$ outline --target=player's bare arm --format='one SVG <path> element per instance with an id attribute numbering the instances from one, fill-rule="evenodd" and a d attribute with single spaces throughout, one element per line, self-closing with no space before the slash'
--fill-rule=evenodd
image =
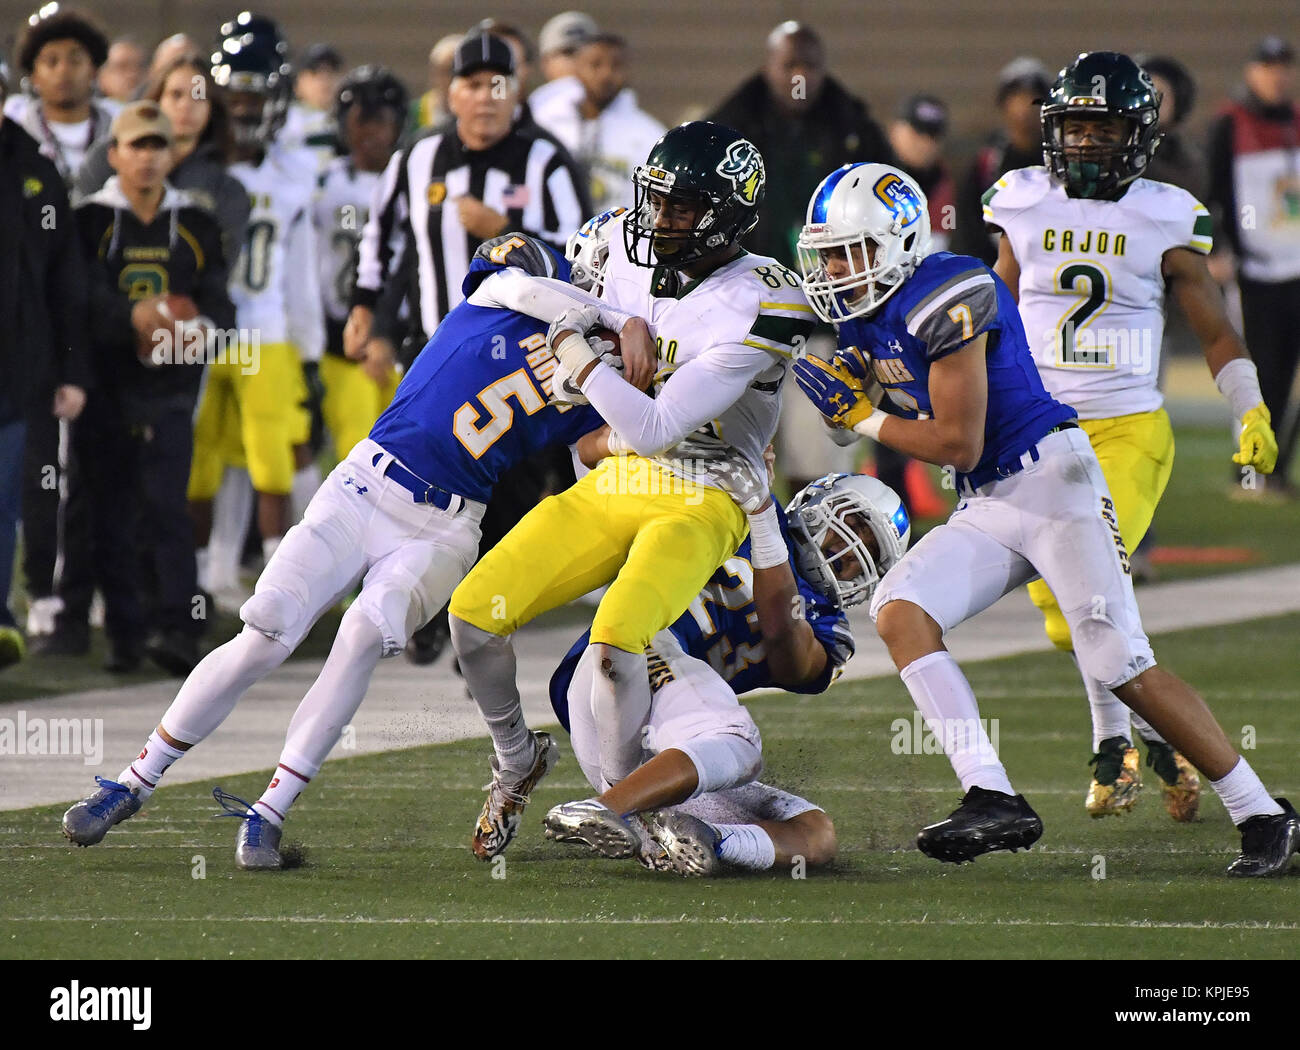
<path id="1" fill-rule="evenodd" d="M 1238 452 L 1233 455 L 1233 461 L 1266 474 L 1272 473 L 1277 460 L 1278 449 L 1268 410 L 1264 404 L 1255 366 L 1227 317 L 1219 290 L 1203 256 L 1189 249 L 1178 247 L 1165 252 L 1162 262 L 1162 272 L 1172 293 L 1186 315 L 1201 344 L 1206 361 L 1220 391 L 1231 404 L 1233 417 L 1242 421 Z"/>
<path id="2" fill-rule="evenodd" d="M 939 359 L 931 367 L 928 387 L 935 418 L 924 420 L 910 420 L 888 415 L 880 426 L 879 440 L 895 450 L 936 465 L 950 465 L 961 471 L 971 470 L 978 464 L 983 450 L 985 419 L 987 403 L 986 334 L 982 333 L 957 350 Z"/>
<path id="3" fill-rule="evenodd" d="M 813 680 L 823 673 L 827 659 L 826 650 L 817 639 L 802 610 L 802 603 L 788 559 L 770 567 L 754 569 L 754 602 L 767 660 L 774 682 L 784 686 L 796 686 Z M 755 515 L 761 515 L 771 506 L 770 502 Z"/>
<path id="4" fill-rule="evenodd" d="M 1227 317 L 1220 288 L 1210 274 L 1204 256 L 1187 248 L 1177 247 L 1165 252 L 1162 262 L 1162 273 L 1166 280 L 1168 289 L 1184 312 L 1200 343 L 1212 376 L 1216 376 L 1231 359 L 1248 357 L 1246 350 Z"/>
<path id="5" fill-rule="evenodd" d="M 1014 301 L 1019 302 L 1020 267 L 1010 240 L 1004 233 L 1000 236 L 998 258 L 993 268 L 994 272 L 1006 284 Z"/>

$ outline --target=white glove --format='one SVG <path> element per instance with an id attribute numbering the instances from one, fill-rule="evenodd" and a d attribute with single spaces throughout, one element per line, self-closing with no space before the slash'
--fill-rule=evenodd
<path id="1" fill-rule="evenodd" d="M 557 359 L 555 368 L 550 377 L 550 398 L 551 402 L 575 405 L 589 405 L 589 401 L 573 379 L 573 370 L 562 359 Z M 598 359 L 622 374 L 623 366 L 622 357 L 612 352 L 615 348 L 613 343 L 595 336 L 589 336 L 586 341 L 593 353 Z"/>
<path id="2" fill-rule="evenodd" d="M 567 309 L 552 321 L 547 336 L 547 346 L 555 357 L 567 366 L 571 373 L 577 373 L 588 363 L 598 358 L 587 344 L 585 333 L 600 324 L 600 312 L 597 306 L 580 306 Z M 557 343 L 560 332 L 572 333 Z"/>

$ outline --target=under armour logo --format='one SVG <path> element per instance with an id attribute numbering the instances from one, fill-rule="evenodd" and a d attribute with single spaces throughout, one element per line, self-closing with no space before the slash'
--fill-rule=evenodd
<path id="1" fill-rule="evenodd" d="M 901 354 L 904 348 L 900 340 L 895 339 L 890 341 L 888 345 L 889 350 L 895 353 Z"/>
<path id="2" fill-rule="evenodd" d="M 349 475 L 343 482 L 345 486 L 350 485 L 355 488 L 358 494 L 363 495 L 368 491 L 368 487 L 358 484 L 353 476 Z"/>
<path id="3" fill-rule="evenodd" d="M 838 412 L 846 410 L 848 406 L 845 402 L 842 394 L 837 392 L 828 399 L 828 405 Z"/>

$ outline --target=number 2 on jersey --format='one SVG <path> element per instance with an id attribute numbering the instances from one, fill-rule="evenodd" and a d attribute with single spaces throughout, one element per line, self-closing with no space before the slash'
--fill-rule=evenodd
<path id="1" fill-rule="evenodd" d="M 1084 340 L 1079 340 L 1079 333 L 1090 320 L 1109 305 L 1111 291 L 1106 272 L 1096 265 L 1076 260 L 1063 266 L 1055 274 L 1056 290 L 1059 294 L 1073 294 L 1082 296 L 1080 303 L 1062 319 L 1058 331 L 1058 363 L 1061 367 L 1096 368 L 1113 368 L 1108 341 L 1097 339 L 1097 333 L 1090 330 Z"/>

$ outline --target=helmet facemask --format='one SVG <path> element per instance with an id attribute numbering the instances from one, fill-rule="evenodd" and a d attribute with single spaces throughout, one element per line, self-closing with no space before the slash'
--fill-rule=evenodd
<path id="1" fill-rule="evenodd" d="M 612 222 L 620 216 L 627 214 L 628 209 L 620 206 L 588 219 L 569 239 L 566 246 L 566 257 L 571 263 L 570 283 L 599 297 L 603 294 L 605 269 L 608 261 Z"/>
<path id="2" fill-rule="evenodd" d="M 822 478 L 802 490 L 789 505 L 788 518 L 799 573 L 819 592 L 843 610 L 871 599 L 881 578 L 901 558 L 910 536 L 910 523 L 898 497 L 874 479 L 842 474 Z M 896 508 L 890 513 L 881 496 L 868 497 L 863 490 L 867 488 L 885 493 Z"/>
<path id="3" fill-rule="evenodd" d="M 864 232 L 854 236 L 837 236 L 831 229 L 815 226 L 804 226 L 797 247 L 805 295 L 821 319 L 828 323 L 839 323 L 874 312 L 899 289 L 914 267 L 914 241 L 922 235 L 919 226 L 903 234 L 901 228 L 884 248 Z M 833 278 L 828 271 L 828 262 L 839 259 L 841 273 Z"/>
<path id="4" fill-rule="evenodd" d="M 1089 199 L 1106 199 L 1115 197 L 1125 187 L 1144 174 L 1160 136 L 1151 137 L 1150 128 L 1157 119 L 1157 111 L 1143 110 L 1140 115 L 1113 114 L 1124 121 L 1126 132 L 1119 143 L 1082 146 L 1068 145 L 1066 141 L 1066 122 L 1072 119 L 1099 119 L 1112 114 L 1072 111 L 1067 107 L 1045 107 L 1042 118 L 1045 161 L 1054 177 L 1064 185 L 1070 196 Z"/>
<path id="5" fill-rule="evenodd" d="M 640 266 L 664 265 L 678 270 L 727 245 L 727 234 L 718 227 L 719 202 L 705 194 L 673 190 L 673 174 L 641 164 L 634 171 L 634 206 L 624 223 L 625 242 L 629 258 Z M 657 213 L 661 207 L 688 206 L 695 210 L 694 224 L 688 229 L 678 230 L 657 228 Z"/>

